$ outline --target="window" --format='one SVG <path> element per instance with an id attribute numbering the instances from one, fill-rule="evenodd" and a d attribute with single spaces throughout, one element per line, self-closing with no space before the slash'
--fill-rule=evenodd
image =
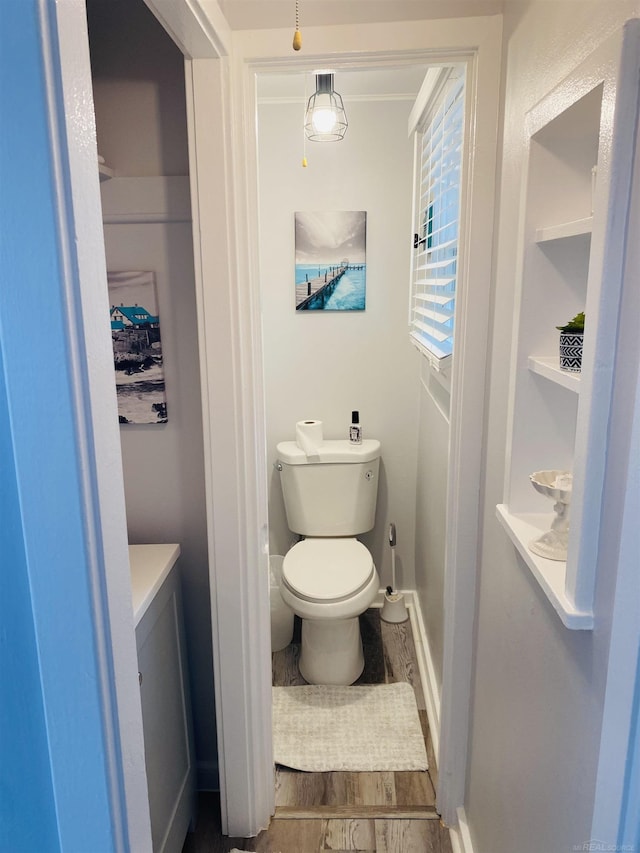
<path id="1" fill-rule="evenodd" d="M 462 153 L 463 145 L 465 72 L 463 67 L 430 70 L 417 100 L 425 105 L 410 130 L 415 133 L 414 254 L 411 285 L 410 318 L 410 335 L 413 342 L 427 355 L 436 368 L 443 369 L 453 354 L 455 301 L 456 295 Z"/>

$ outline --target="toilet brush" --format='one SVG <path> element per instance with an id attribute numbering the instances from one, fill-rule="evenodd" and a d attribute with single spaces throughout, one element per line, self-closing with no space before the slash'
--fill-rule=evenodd
<path id="1" fill-rule="evenodd" d="M 383 605 L 380 618 L 384 621 L 391 623 L 400 623 L 408 620 L 408 612 L 404 600 L 404 595 L 396 591 L 395 547 L 396 545 L 396 528 L 394 523 L 391 523 L 389 529 L 389 542 L 391 549 L 392 581 L 392 585 L 386 588 Z"/>

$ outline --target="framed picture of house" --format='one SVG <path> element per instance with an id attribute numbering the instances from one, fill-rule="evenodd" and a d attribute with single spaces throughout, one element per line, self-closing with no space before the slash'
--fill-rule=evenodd
<path id="1" fill-rule="evenodd" d="M 313 310 L 336 311 L 363 311 L 366 305 L 366 227 L 367 215 L 365 211 L 324 211 L 320 212 L 295 212 L 295 307 L 298 312 Z"/>
<path id="2" fill-rule="evenodd" d="M 155 424 L 167 422 L 167 408 L 160 326 L 154 273 L 150 271 L 107 272 L 110 303 L 111 332 L 113 349 L 119 420 L 121 424 Z"/>

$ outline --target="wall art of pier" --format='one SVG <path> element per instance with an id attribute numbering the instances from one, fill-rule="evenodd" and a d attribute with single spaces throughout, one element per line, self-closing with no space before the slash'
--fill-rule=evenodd
<path id="1" fill-rule="evenodd" d="M 364 268 L 364 264 L 351 264 L 343 262 L 341 265 L 329 268 L 319 276 L 296 285 L 296 310 L 317 309 L 323 309 L 327 301 L 334 291 L 343 275 L 350 269 L 357 270 Z"/>

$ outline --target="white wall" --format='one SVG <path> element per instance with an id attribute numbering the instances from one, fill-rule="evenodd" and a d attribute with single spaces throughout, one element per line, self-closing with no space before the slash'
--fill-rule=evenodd
<path id="1" fill-rule="evenodd" d="M 98 148 L 118 176 L 142 175 L 146 178 L 118 177 L 102 184 L 103 213 L 109 221 L 105 228 L 107 270 L 150 270 L 155 271 L 164 358 L 168 416 L 167 425 L 122 425 L 120 429 L 123 459 L 128 534 L 130 543 L 179 542 L 183 553 L 180 560 L 199 783 L 203 788 L 217 785 L 217 759 L 204 474 L 204 462 L 197 323 L 189 197 L 184 58 L 141 0 L 89 0 L 88 6 Z M 171 222 L 143 222 L 158 215 L 178 220 Z M 115 224 L 124 215 L 138 220 L 127 224 Z M 151 175 L 183 175 L 165 180 Z"/>
<path id="2" fill-rule="evenodd" d="M 188 169 L 183 56 L 141 0 L 87 0 L 98 147 L 98 151 L 120 176 L 187 175 Z"/>
<path id="3" fill-rule="evenodd" d="M 591 633 L 566 630 L 530 573 L 522 566 L 495 517 L 495 505 L 502 500 L 507 414 L 507 394 L 511 328 L 516 276 L 516 252 L 521 180 L 524 164 L 524 114 L 617 26 L 640 10 L 637 2 L 534 2 L 505 4 L 506 88 L 498 234 L 497 272 L 493 314 L 493 335 L 484 500 L 483 544 L 477 616 L 477 636 L 466 810 L 475 853 L 560 853 L 589 841 L 606 671 L 613 576 L 601 579 L 596 601 L 598 628 Z"/>
<path id="4" fill-rule="evenodd" d="M 418 399 L 417 391 L 418 357 L 408 340 L 407 317 L 411 222 L 412 147 L 406 133 L 410 101 L 345 101 L 350 126 L 343 141 L 332 144 L 307 143 L 308 168 L 302 169 L 302 104 L 264 103 L 259 108 L 260 251 L 268 463 L 275 461 L 277 441 L 295 439 L 295 422 L 309 417 L 323 420 L 325 438 L 346 438 L 352 409 L 359 409 L 365 437 L 377 437 L 382 443 L 382 460 L 376 528 L 362 539 L 370 547 L 384 584 L 390 583 L 390 551 L 387 538 L 389 521 L 396 522 L 398 542 L 396 550 L 398 585 L 414 587 L 414 532 Z M 367 296 L 365 312 L 296 312 L 294 300 L 294 212 L 300 210 L 367 210 Z M 269 516 L 271 553 L 284 553 L 293 541 L 286 525 L 278 474 L 270 472 Z"/>
<path id="5" fill-rule="evenodd" d="M 216 748 L 209 596 L 205 498 L 203 468 L 203 445 L 195 297 L 193 278 L 193 248 L 190 221 L 159 224 L 104 224 L 107 270 L 151 270 L 155 272 L 164 359 L 168 420 L 164 425 L 120 425 L 129 543 L 134 544 L 176 542 L 181 546 L 180 566 L 183 594 L 197 757 L 202 785 L 206 774 L 215 776 Z M 106 212 L 113 213 L 116 205 L 102 204 Z M 103 187 L 103 195 L 110 190 L 108 181 Z"/>
<path id="6" fill-rule="evenodd" d="M 446 519 L 446 502 L 449 467 L 449 414 L 450 398 L 448 392 L 433 374 L 426 359 L 421 357 L 421 378 L 416 392 L 419 396 L 419 439 L 416 465 L 417 471 L 416 516 L 416 588 L 423 616 L 439 696 L 442 688 L 444 633 L 444 598 Z"/>

